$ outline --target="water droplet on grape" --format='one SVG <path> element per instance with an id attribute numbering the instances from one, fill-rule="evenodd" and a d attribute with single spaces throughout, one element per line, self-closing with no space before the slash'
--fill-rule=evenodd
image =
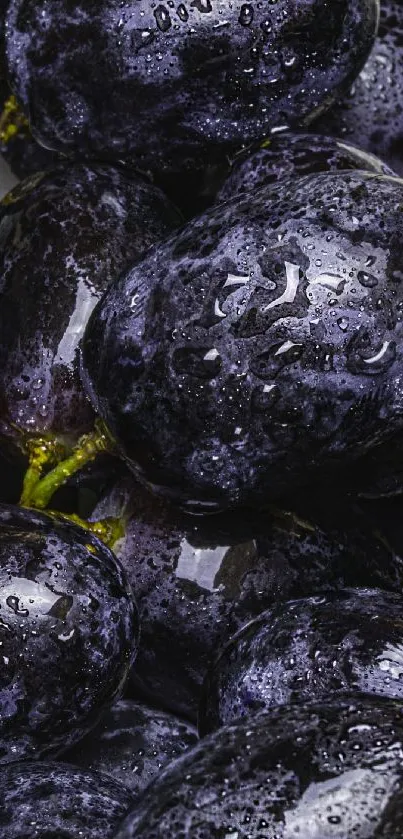
<path id="1" fill-rule="evenodd" d="M 167 8 L 163 5 L 159 5 L 154 11 L 154 15 L 157 23 L 158 28 L 163 32 L 166 32 L 170 28 L 172 24 L 169 12 Z"/>
<path id="2" fill-rule="evenodd" d="M 189 19 L 189 14 L 184 4 L 181 3 L 178 7 L 177 10 L 177 14 L 181 21 L 185 22 Z"/>
<path id="3" fill-rule="evenodd" d="M 376 277 L 368 273 L 363 271 L 359 271 L 357 275 L 358 280 L 363 287 L 369 288 L 373 288 L 378 285 L 378 281 Z"/>
<path id="4" fill-rule="evenodd" d="M 248 26 L 252 24 L 254 13 L 253 7 L 249 4 L 243 4 L 241 7 L 239 17 L 239 23 L 244 26 Z"/>

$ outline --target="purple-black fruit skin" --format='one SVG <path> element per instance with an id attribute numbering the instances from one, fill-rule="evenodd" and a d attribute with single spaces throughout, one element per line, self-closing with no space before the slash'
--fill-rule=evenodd
<path id="1" fill-rule="evenodd" d="M 96 3 L 66 0 L 10 0 L 7 17 L 6 50 L 10 81 L 29 118 L 34 136 L 48 148 L 130 158 L 141 168 L 153 171 L 176 171 L 218 161 L 234 149 L 264 137 L 277 125 L 304 124 L 331 105 L 336 96 L 348 90 L 370 52 L 377 30 L 379 10 L 377 0 L 295 0 L 281 0 L 267 9 L 256 2 L 195 0 L 171 6 L 162 2 L 153 7 L 145 0 L 100 0 Z"/>
<path id="2" fill-rule="evenodd" d="M 133 472 L 143 482 L 191 512 L 210 512 L 225 507 L 266 503 L 353 461 L 403 428 L 402 345 L 401 243 L 403 232 L 403 180 L 357 171 L 312 175 L 277 184 L 217 205 L 151 250 L 144 259 L 109 289 L 90 317 L 82 345 L 82 372 L 84 385 Z"/>
<path id="3" fill-rule="evenodd" d="M 150 782 L 155 780 L 164 766 L 177 758 L 197 743 L 198 738 L 196 729 L 192 724 L 173 715 L 130 699 L 117 701 L 103 717 L 97 727 L 70 752 L 64 755 L 64 759 L 85 769 L 102 772 L 111 776 L 130 790 L 133 795 L 138 797 Z"/>
<path id="4" fill-rule="evenodd" d="M 81 837 L 88 839 L 114 839 L 118 825 L 133 803 L 131 794 L 125 787 L 104 774 L 81 769 L 58 762 L 45 762 L 37 763 L 29 761 L 2 768 L 0 776 L 1 818 L 2 839 L 77 839 Z"/>
<path id="5" fill-rule="evenodd" d="M 115 839 L 160 839 L 171 835 L 204 839 L 236 833 L 243 839 L 257 839 L 263 835 L 275 839 L 292 839 L 296 836 L 312 839 L 335 836 L 352 837 L 359 839 L 401 839 L 401 819 L 390 818 L 391 833 L 378 833 L 386 806 L 391 817 L 395 801 L 401 801 L 403 783 L 401 767 L 402 756 L 403 714 L 401 702 L 348 693 L 345 697 L 282 707 L 224 727 L 204 739 L 190 752 L 165 771 L 160 779 L 151 785 L 124 821 Z"/>
<path id="6" fill-rule="evenodd" d="M 253 717 L 258 711 L 296 702 L 322 701 L 343 693 L 356 691 L 403 702 L 403 659 L 401 653 L 403 638 L 401 620 L 403 601 L 401 595 L 374 589 L 351 588 L 319 596 L 284 602 L 263 613 L 237 632 L 217 655 L 206 677 L 198 717 L 199 732 L 201 736 L 240 718 Z"/>
<path id="7" fill-rule="evenodd" d="M 362 71 L 352 86 L 351 92 L 313 125 L 314 130 L 336 136 L 380 157 L 399 174 L 403 176 L 403 103 L 402 99 L 403 79 L 403 6 L 400 0 L 381 0 L 379 32 L 373 49 Z"/>
<path id="8" fill-rule="evenodd" d="M 27 433 L 51 432 L 78 435 L 92 429 L 94 414 L 82 388 L 78 371 L 78 347 L 91 311 L 111 281 L 136 260 L 155 242 L 167 235 L 180 222 L 180 216 L 163 194 L 137 176 L 117 166 L 73 163 L 31 176 L 10 192 L 0 206 L 0 421 L 3 433 L 13 435 L 16 428 Z"/>
<path id="9" fill-rule="evenodd" d="M 0 685 L 0 764 L 9 763 L 19 759 L 42 758 L 49 754 L 58 754 L 75 743 L 96 725 L 100 716 L 120 695 L 137 651 L 138 637 L 138 613 L 133 594 L 122 567 L 110 550 L 83 528 L 34 511 L 2 504 L 0 508 L 0 632 L 3 661 Z"/>
<path id="10" fill-rule="evenodd" d="M 288 178 L 300 177 L 321 172 L 336 172 L 340 170 L 364 170 L 377 174 L 393 176 L 396 174 L 380 159 L 356 147 L 337 139 L 314 133 L 285 131 L 268 138 L 266 147 L 260 146 L 246 150 L 235 158 L 230 173 L 222 185 L 216 197 L 216 203 L 234 198 L 235 196 L 277 183 Z"/>
<path id="11" fill-rule="evenodd" d="M 125 504 L 129 518 L 125 539 L 118 543 L 115 549 L 136 595 L 141 619 L 141 642 L 129 686 L 131 695 L 195 720 L 204 677 L 219 647 L 247 622 L 280 601 L 338 590 L 346 586 L 370 586 L 400 593 L 403 583 L 399 558 L 356 511 L 353 522 L 348 520 L 349 507 L 330 501 L 332 520 L 321 528 L 305 513 L 306 522 L 286 512 L 266 510 L 260 515 L 251 510 L 210 517 L 179 516 L 177 511 L 132 482 L 116 487 L 94 511 L 94 518 L 114 515 L 129 491 L 130 497 Z"/>

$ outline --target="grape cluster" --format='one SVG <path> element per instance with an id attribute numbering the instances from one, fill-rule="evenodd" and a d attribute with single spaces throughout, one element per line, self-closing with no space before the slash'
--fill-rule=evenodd
<path id="1" fill-rule="evenodd" d="M 0 7 L 0 151 L 17 184 L 0 199 L 0 831 L 4 839 L 256 839 L 403 839 L 403 543 L 400 525 L 403 489 L 403 74 L 403 5 L 393 0 L 97 0 L 2 0 Z"/>

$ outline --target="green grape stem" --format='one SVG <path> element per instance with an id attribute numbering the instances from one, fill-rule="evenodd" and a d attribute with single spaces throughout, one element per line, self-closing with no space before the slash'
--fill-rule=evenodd
<path id="1" fill-rule="evenodd" d="M 25 505 L 39 509 L 46 509 L 54 493 L 72 476 L 85 465 L 96 458 L 99 452 L 111 451 L 111 444 L 109 439 L 101 428 L 97 427 L 94 431 L 82 437 L 74 448 L 70 456 L 62 460 L 31 488 L 31 476 L 27 476 L 27 492 L 25 492 L 25 481 L 23 494 Z"/>

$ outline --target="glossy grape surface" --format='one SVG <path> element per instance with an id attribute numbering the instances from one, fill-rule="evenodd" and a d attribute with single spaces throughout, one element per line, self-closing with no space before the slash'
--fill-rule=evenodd
<path id="1" fill-rule="evenodd" d="M 0 763 L 57 753 L 73 744 L 96 724 L 101 714 L 121 693 L 137 649 L 138 621 L 136 604 L 122 568 L 110 551 L 87 531 L 72 524 L 16 507 L 0 504 L 0 633 L 2 662 L 0 684 Z"/>
<path id="2" fill-rule="evenodd" d="M 392 175 L 396 174 L 382 161 L 374 156 L 364 152 L 359 148 L 340 140 L 313 133 L 284 131 L 267 139 L 262 146 L 247 150 L 236 157 L 230 173 L 217 195 L 217 202 L 230 199 L 245 192 L 252 191 L 291 178 L 322 172 L 336 172 L 340 170 L 364 170 L 378 174 Z"/>
<path id="3" fill-rule="evenodd" d="M 78 372 L 78 348 L 89 315 L 108 284 L 159 239 L 164 237 L 179 221 L 179 216 L 161 192 L 122 168 L 98 164 L 69 164 L 31 176 L 9 193 L 0 205 L 0 408 L 3 433 L 12 434 L 15 427 L 26 432 L 73 432 L 78 435 L 92 428 L 94 416 L 80 383 Z"/>
<path id="4" fill-rule="evenodd" d="M 106 773 L 129 789 L 133 795 L 139 796 L 149 783 L 157 778 L 163 767 L 197 743 L 197 733 L 193 725 L 170 714 L 131 700 L 119 700 L 103 717 L 98 726 L 71 751 L 63 759 L 89 770 Z"/>
<path id="5" fill-rule="evenodd" d="M 2 839 L 97 839 L 113 839 L 117 826 L 130 807 L 132 799 L 126 788 L 102 774 L 86 771 L 57 762 L 39 763 L 26 762 L 3 768 L 0 775 L 0 811 Z"/>
<path id="6" fill-rule="evenodd" d="M 204 675 L 219 646 L 246 622 L 280 601 L 349 586 L 373 585 L 400 592 L 403 584 L 400 559 L 378 538 L 358 515 L 352 524 L 346 522 L 346 508 L 335 511 L 333 521 L 326 529 L 283 512 L 263 511 L 260 516 L 247 509 L 237 514 L 204 519 L 181 516 L 134 483 L 127 509 L 131 516 L 124 540 L 115 548 L 135 592 L 141 616 L 141 643 L 131 679 L 132 689 L 153 703 L 195 719 Z M 119 499 L 125 488 L 123 484 L 93 514 L 101 517 L 115 514 L 120 505 Z"/>
<path id="7" fill-rule="evenodd" d="M 202 161 L 210 163 L 235 148 L 264 137 L 277 125 L 305 123 L 331 104 L 336 95 L 347 90 L 361 68 L 375 39 L 379 9 L 375 0 L 280 0 L 268 8 L 253 1 L 205 0 L 152 6 L 145 0 L 100 0 L 89 8 L 86 0 L 46 0 L 10 0 L 7 19 L 6 50 L 11 84 L 30 117 L 33 133 L 45 146 L 63 151 L 75 150 L 118 157 L 131 156 L 143 169 L 160 170 L 191 169 Z"/>
<path id="8" fill-rule="evenodd" d="M 403 181 L 361 172 L 345 172 L 312 175 L 275 185 L 217 206 L 156 247 L 109 291 L 91 315 L 83 343 L 83 382 L 136 476 L 190 511 L 259 503 L 331 474 L 332 467 L 346 466 L 403 426 L 403 392 L 400 371 L 403 298 L 401 291 L 401 239 L 403 232 Z"/>
<path id="9" fill-rule="evenodd" d="M 237 834 L 244 839 L 264 836 L 271 839 L 378 839 L 377 829 L 382 825 L 385 807 L 393 808 L 395 800 L 401 803 L 403 711 L 400 703 L 354 695 L 341 700 L 286 707 L 260 714 L 254 719 L 224 727 L 203 740 L 192 752 L 182 758 L 149 789 L 125 821 L 115 839 L 157 839 L 168 836 L 191 836 L 196 839 Z M 388 839 L 401 837 L 401 822 L 393 817 Z"/>
<path id="10" fill-rule="evenodd" d="M 377 39 L 363 70 L 355 81 L 349 94 L 327 114 L 314 123 L 315 130 L 341 138 L 358 145 L 363 149 L 381 157 L 399 174 L 403 176 L 403 116 L 402 99 L 403 77 L 402 47 L 403 43 L 403 6 L 400 0 L 380 0 L 380 24 Z"/>
<path id="11" fill-rule="evenodd" d="M 264 613 L 240 630 L 225 646 L 215 660 L 204 685 L 204 694 L 199 716 L 199 731 L 204 734 L 238 718 L 252 716 L 258 711 L 293 702 L 319 701 L 343 692 L 356 690 L 403 701 L 403 634 L 402 629 L 403 597 L 375 589 L 349 589 L 338 593 L 286 602 Z"/>

